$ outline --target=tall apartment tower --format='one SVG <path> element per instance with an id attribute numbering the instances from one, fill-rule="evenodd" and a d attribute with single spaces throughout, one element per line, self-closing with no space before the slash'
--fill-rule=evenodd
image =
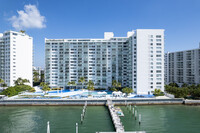
<path id="1" fill-rule="evenodd" d="M 114 34 L 111 32 L 104 32 L 104 39 L 45 39 L 45 81 L 52 87 L 61 87 L 65 88 L 69 86 L 66 84 L 70 81 L 74 81 L 77 83 L 77 87 L 81 89 L 81 84 L 78 81 L 80 77 L 85 77 L 86 81 L 92 80 L 95 84 L 95 88 L 108 88 L 112 86 L 112 81 L 116 80 L 121 83 L 122 87 L 130 87 L 138 94 L 147 94 L 151 93 L 156 88 L 164 90 L 164 29 L 138 29 L 127 33 L 127 37 L 114 37 Z"/>
<path id="2" fill-rule="evenodd" d="M 173 83 L 177 83 L 178 85 L 182 85 L 183 83 L 192 84 L 200 84 L 200 48 L 196 49 L 182 51 L 174 52 L 169 52 L 165 54 L 165 84 Z"/>
<path id="3" fill-rule="evenodd" d="M 14 86 L 14 81 L 18 79 L 20 77 L 24 79 L 27 79 L 31 82 L 28 84 L 32 86 L 32 73 L 33 65 L 32 67 L 33 57 L 33 38 L 24 33 L 12 31 L 7 31 L 2 34 L 0 34 L 0 78 L 3 79 L 8 86 Z"/>

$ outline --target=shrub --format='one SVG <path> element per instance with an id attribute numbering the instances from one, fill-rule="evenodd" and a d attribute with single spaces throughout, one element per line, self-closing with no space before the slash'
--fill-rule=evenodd
<path id="1" fill-rule="evenodd" d="M 1 92 L 0 94 L 8 96 L 8 97 L 16 95 L 20 92 L 25 91 L 29 91 L 33 89 L 35 89 L 30 86 L 26 85 L 17 85 L 13 87 L 9 87 Z"/>
<path id="2" fill-rule="evenodd" d="M 30 92 L 35 92 L 35 89 L 33 88 L 28 91 Z"/>
<path id="3" fill-rule="evenodd" d="M 122 92 L 128 94 L 133 92 L 133 89 L 131 88 L 126 87 L 122 89 Z"/>

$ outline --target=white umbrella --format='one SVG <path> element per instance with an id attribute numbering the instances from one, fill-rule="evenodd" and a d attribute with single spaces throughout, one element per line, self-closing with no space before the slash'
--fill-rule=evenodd
<path id="1" fill-rule="evenodd" d="M 50 133 L 50 125 L 48 120 L 47 125 L 47 133 Z"/>

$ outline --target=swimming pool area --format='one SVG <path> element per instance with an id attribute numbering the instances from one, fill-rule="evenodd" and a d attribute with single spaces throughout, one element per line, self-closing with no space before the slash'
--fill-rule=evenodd
<path id="1" fill-rule="evenodd" d="M 14 99 L 73 99 L 90 98 L 152 98 L 155 96 L 151 95 L 140 95 L 134 94 L 134 93 L 127 96 L 124 93 L 120 92 L 114 92 L 105 90 L 103 91 L 94 90 L 96 91 L 90 91 L 83 89 L 76 89 L 72 90 L 66 89 L 64 90 L 53 90 L 45 92 L 41 90 L 36 92 L 24 92 L 18 95 L 19 96 Z"/>

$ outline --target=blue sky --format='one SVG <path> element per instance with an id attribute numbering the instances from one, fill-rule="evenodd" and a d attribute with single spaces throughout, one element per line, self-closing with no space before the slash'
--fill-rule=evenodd
<path id="1" fill-rule="evenodd" d="M 15 18 L 11 20 L 13 16 L 19 17 L 17 11 L 24 10 L 24 5 L 32 5 L 36 7 L 41 18 L 45 18 L 42 22 L 43 25 L 35 25 L 36 22 L 32 25 L 28 27 L 23 27 L 29 35 L 33 37 L 34 41 L 34 65 L 44 67 L 44 38 L 103 38 L 103 32 L 114 32 L 115 36 L 126 36 L 127 31 L 134 29 L 165 29 L 165 51 L 171 52 L 180 50 L 193 49 L 199 47 L 200 37 L 200 0 L 0 0 L 0 32 L 3 32 L 7 30 L 20 30 L 11 24 L 17 19 Z"/>

